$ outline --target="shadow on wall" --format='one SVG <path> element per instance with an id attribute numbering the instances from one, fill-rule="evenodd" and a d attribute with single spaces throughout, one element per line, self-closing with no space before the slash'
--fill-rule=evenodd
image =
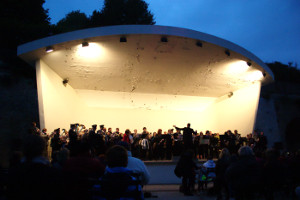
<path id="1" fill-rule="evenodd" d="M 291 120 L 286 127 L 285 133 L 287 148 L 290 151 L 295 151 L 299 149 L 300 149 L 300 117 L 298 117 Z"/>

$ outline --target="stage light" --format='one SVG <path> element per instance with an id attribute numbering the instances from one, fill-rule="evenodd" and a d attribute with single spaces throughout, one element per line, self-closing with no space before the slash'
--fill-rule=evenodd
<path id="1" fill-rule="evenodd" d="M 262 72 L 257 70 L 252 72 L 251 72 L 246 75 L 245 78 L 246 81 L 251 81 L 249 82 L 257 81 L 261 80 L 264 76 Z"/>
<path id="2" fill-rule="evenodd" d="M 161 42 L 168 42 L 168 41 L 167 37 L 162 37 L 161 40 Z"/>
<path id="3" fill-rule="evenodd" d="M 229 74 L 241 74 L 245 72 L 249 69 L 249 65 L 244 61 L 243 60 L 239 60 L 237 61 L 231 62 L 226 69 L 226 73 Z"/>
<path id="4" fill-rule="evenodd" d="M 88 47 L 89 45 L 89 43 L 87 42 L 83 42 L 82 45 L 82 47 Z"/>
<path id="5" fill-rule="evenodd" d="M 46 52 L 48 53 L 53 52 L 53 47 L 52 46 L 48 46 L 47 48 L 46 46 Z"/>
<path id="6" fill-rule="evenodd" d="M 78 56 L 82 57 L 83 58 L 88 58 L 90 59 L 99 58 L 99 56 L 103 55 L 103 51 L 104 53 L 102 46 L 96 43 L 87 43 L 84 47 L 83 42 L 82 45 L 79 45 L 78 46 L 78 50 L 77 52 Z M 89 45 L 87 46 L 86 46 L 87 44 Z"/>
<path id="7" fill-rule="evenodd" d="M 199 47 L 202 47 L 202 42 L 198 41 L 197 41 L 196 45 Z"/>
<path id="8" fill-rule="evenodd" d="M 62 82 L 65 87 L 69 81 L 69 79 L 67 78 L 62 81 Z"/>
<path id="9" fill-rule="evenodd" d="M 229 50 L 225 50 L 225 54 L 228 56 L 230 56 L 230 51 Z"/>
<path id="10" fill-rule="evenodd" d="M 125 37 L 120 37 L 120 42 L 127 42 L 127 38 Z"/>

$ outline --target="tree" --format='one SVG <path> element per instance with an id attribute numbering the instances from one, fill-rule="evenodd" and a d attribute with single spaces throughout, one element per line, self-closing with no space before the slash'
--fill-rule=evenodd
<path id="1" fill-rule="evenodd" d="M 61 19 L 56 25 L 57 32 L 59 33 L 63 32 L 67 32 L 82 29 L 87 28 L 89 25 L 89 19 L 86 15 L 85 13 L 81 13 L 78 9 L 77 11 L 73 11 L 67 14 L 65 18 Z"/>
<path id="2" fill-rule="evenodd" d="M 297 67 L 297 64 L 294 65 L 296 66 L 292 66 L 292 62 L 291 62 L 287 65 L 283 64 L 279 62 L 276 62 L 272 63 L 266 63 L 268 66 L 272 71 L 275 77 L 275 81 L 279 81 L 295 83 L 300 83 L 300 71 Z"/>
<path id="3" fill-rule="evenodd" d="M 104 26 L 115 25 L 136 24 L 146 24 L 151 25 L 155 24 L 154 18 L 152 13 L 148 9 L 148 4 L 143 0 L 105 0 L 104 5 L 101 11 L 94 11 L 91 17 L 91 26 Z"/>
<path id="4" fill-rule="evenodd" d="M 18 0 L 0 0 L 0 23 L 2 35 L 1 40 L 2 47 L 4 46 L 9 48 L 16 49 L 17 45 L 47 36 L 50 31 L 50 19 L 48 15 L 48 10 L 43 9 L 44 0 L 32 0 L 28 1 Z"/>

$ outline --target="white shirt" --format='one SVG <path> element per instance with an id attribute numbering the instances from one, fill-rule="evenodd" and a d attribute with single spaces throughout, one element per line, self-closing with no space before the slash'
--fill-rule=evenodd
<path id="1" fill-rule="evenodd" d="M 145 166 L 144 162 L 137 158 L 133 157 L 130 151 L 128 151 L 128 163 L 127 168 L 130 169 L 135 173 L 140 173 L 141 175 L 141 183 L 142 185 L 146 185 L 149 181 L 150 179 L 150 175 L 148 171 L 146 166 Z"/>

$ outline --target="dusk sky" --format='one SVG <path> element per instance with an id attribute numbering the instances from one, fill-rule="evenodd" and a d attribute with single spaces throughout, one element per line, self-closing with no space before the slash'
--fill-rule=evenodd
<path id="1" fill-rule="evenodd" d="M 278 61 L 287 64 L 291 62 L 298 64 L 298 70 L 300 67 L 300 0 L 205 0 L 145 0 L 149 5 L 150 11 L 154 14 L 156 25 L 172 26 L 191 29 L 216 36 L 230 41 L 246 49 L 256 55 L 264 62 L 271 62 Z M 79 10 L 90 16 L 94 10 L 101 10 L 104 0 L 46 0 L 44 7 L 49 10 L 49 15 L 51 19 L 51 23 L 55 24 L 67 14 L 72 11 Z"/>

